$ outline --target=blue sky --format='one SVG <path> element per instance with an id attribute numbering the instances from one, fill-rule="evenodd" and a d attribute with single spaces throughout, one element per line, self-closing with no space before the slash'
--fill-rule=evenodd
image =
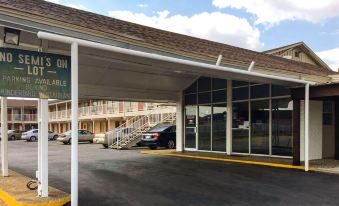
<path id="1" fill-rule="evenodd" d="M 333 0 L 226 0 L 99 0 L 93 1 L 87 0 L 48 0 L 53 2 L 105 15 L 146 25 L 189 35 L 195 36 L 250 49 L 260 51 L 266 50 L 288 44 L 303 41 L 309 46 L 334 69 L 339 67 L 339 0 Z"/>

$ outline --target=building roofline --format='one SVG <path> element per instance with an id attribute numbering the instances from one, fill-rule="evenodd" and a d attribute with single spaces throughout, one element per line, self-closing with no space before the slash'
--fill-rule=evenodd
<path id="1" fill-rule="evenodd" d="M 242 48 L 180 34 L 149 27 L 97 14 L 43 1 L 38 4 L 36 0 L 19 0 L 15 1 L 5 0 L 0 0 L 0 13 L 17 18 L 64 29 L 81 34 L 87 34 L 96 38 L 104 38 L 110 41 L 115 41 L 130 48 L 137 47 L 153 50 L 171 55 L 176 55 L 184 59 L 194 59 L 195 61 L 210 62 L 214 62 L 221 52 L 224 56 L 222 64 L 231 66 L 246 67 L 252 60 L 256 61 L 255 69 L 261 69 L 280 70 L 302 74 L 326 77 L 330 74 L 334 74 L 336 72 L 328 70 L 317 65 L 305 64 L 282 58 L 276 58 L 270 55 Z"/>
<path id="2" fill-rule="evenodd" d="M 323 67 L 331 71 L 334 71 L 315 53 L 305 42 L 301 41 L 302 42 L 298 42 L 291 44 L 287 45 L 276 48 L 271 49 L 269 50 L 263 51 L 263 53 L 270 54 L 274 52 L 277 52 L 288 49 L 300 46 L 304 49 L 304 52 L 310 55 L 313 59 L 314 60 Z"/>

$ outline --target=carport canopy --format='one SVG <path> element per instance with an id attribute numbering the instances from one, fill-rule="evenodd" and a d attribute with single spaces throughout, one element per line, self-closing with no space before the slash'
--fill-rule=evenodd
<path id="1" fill-rule="evenodd" d="M 262 83 L 270 83 L 284 85 L 292 87 L 315 83 L 303 80 L 264 74 L 257 72 L 248 71 L 247 68 L 233 68 L 222 65 L 220 66 L 195 61 L 176 58 L 152 53 L 148 53 L 79 39 L 43 32 L 38 32 L 38 37 L 48 41 L 48 52 L 69 53 L 69 44 L 76 43 L 79 47 L 79 98 L 84 99 L 105 99 L 142 101 L 165 102 L 177 102 L 181 91 L 182 91 L 201 76 L 205 76 L 246 81 Z"/>

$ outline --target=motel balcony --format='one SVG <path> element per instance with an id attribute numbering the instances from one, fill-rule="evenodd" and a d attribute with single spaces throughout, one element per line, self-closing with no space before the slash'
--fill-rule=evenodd
<path id="1" fill-rule="evenodd" d="M 93 119 L 99 118 L 106 119 L 113 118 L 130 117 L 135 116 L 144 115 L 149 112 L 156 108 L 156 104 L 146 103 L 145 102 L 144 106 L 140 107 L 137 102 L 129 102 L 123 103 L 119 102 L 115 102 L 111 104 L 104 104 L 88 106 L 83 106 L 78 108 L 78 115 L 80 120 Z M 67 121 L 71 121 L 71 109 L 66 109 L 62 110 L 54 111 L 49 112 L 49 118 L 50 122 Z"/>
<path id="2" fill-rule="evenodd" d="M 37 114 L 8 114 L 8 119 L 7 119 L 9 123 L 37 123 Z M 0 119 L 1 121 L 1 116 Z"/>

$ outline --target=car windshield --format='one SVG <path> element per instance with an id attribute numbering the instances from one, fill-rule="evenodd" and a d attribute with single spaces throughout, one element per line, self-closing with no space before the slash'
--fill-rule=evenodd
<path id="1" fill-rule="evenodd" d="M 148 132 L 161 132 L 165 130 L 171 126 L 172 125 L 158 125 L 154 127 L 149 130 Z"/>

